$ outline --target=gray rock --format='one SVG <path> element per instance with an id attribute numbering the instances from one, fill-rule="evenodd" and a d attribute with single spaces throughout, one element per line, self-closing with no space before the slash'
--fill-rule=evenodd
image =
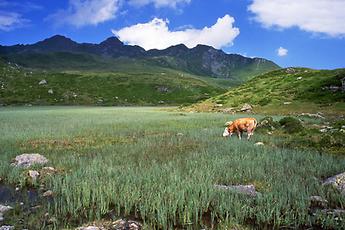
<path id="1" fill-rule="evenodd" d="M 42 80 L 37 84 L 42 85 L 46 85 L 47 83 L 48 82 L 44 79 Z"/>
<path id="2" fill-rule="evenodd" d="M 119 219 L 119 220 L 113 222 L 112 225 L 112 229 L 119 230 L 138 230 L 142 229 L 142 224 L 136 221 L 128 220 Z"/>
<path id="3" fill-rule="evenodd" d="M 345 196 L 345 172 L 338 174 L 325 180 L 323 184 L 324 185 L 331 185 L 338 190 Z"/>
<path id="4" fill-rule="evenodd" d="M 13 209 L 11 206 L 7 206 L 3 205 L 0 204 L 0 221 L 3 221 L 4 219 L 3 215 L 5 215 L 3 214 L 10 210 Z"/>
<path id="5" fill-rule="evenodd" d="M 338 216 L 345 216 L 345 210 L 341 209 L 325 209 L 321 210 L 321 213 L 329 215 Z"/>
<path id="6" fill-rule="evenodd" d="M 27 153 L 16 156 L 14 163 L 11 164 L 17 167 L 30 167 L 33 165 L 38 164 L 42 165 L 48 163 L 48 159 L 41 155 L 36 153 L 26 154 Z"/>
<path id="7" fill-rule="evenodd" d="M 44 197 L 48 197 L 53 196 L 53 192 L 50 190 L 48 190 L 41 195 Z"/>
<path id="8" fill-rule="evenodd" d="M 75 229 L 77 230 L 103 230 L 103 228 L 100 228 L 96 226 L 89 226 L 85 227 L 79 227 Z"/>
<path id="9" fill-rule="evenodd" d="M 223 185 L 214 185 L 214 187 L 220 189 L 224 190 L 228 190 L 236 192 L 247 195 L 253 197 L 255 197 L 259 195 L 261 193 L 256 192 L 255 186 L 251 184 L 247 185 L 229 185 L 231 186 Z"/>
<path id="10" fill-rule="evenodd" d="M 49 89 L 48 92 L 49 94 L 53 94 L 54 93 L 52 89 Z"/>
<path id="11" fill-rule="evenodd" d="M 290 68 L 287 68 L 285 72 L 289 74 L 295 73 L 297 71 L 293 68 L 289 67 Z"/>
<path id="12" fill-rule="evenodd" d="M 14 228 L 14 226 L 4 225 L 0 227 L 0 230 L 13 230 Z"/>
<path id="13" fill-rule="evenodd" d="M 258 146 L 264 146 L 264 143 L 262 142 L 257 142 L 253 145 Z"/>
<path id="14" fill-rule="evenodd" d="M 245 103 L 240 110 L 242 112 L 248 112 L 252 111 L 253 108 L 250 104 L 246 103 Z"/>
<path id="15" fill-rule="evenodd" d="M 310 206 L 313 207 L 319 207 L 323 208 L 327 207 L 328 203 L 329 202 L 325 199 L 324 199 L 320 196 L 312 196 L 309 198 L 310 204 Z"/>
<path id="16" fill-rule="evenodd" d="M 31 180 L 36 181 L 39 176 L 40 175 L 38 171 L 34 170 L 29 170 L 28 173 L 28 175 L 33 179 Z"/>

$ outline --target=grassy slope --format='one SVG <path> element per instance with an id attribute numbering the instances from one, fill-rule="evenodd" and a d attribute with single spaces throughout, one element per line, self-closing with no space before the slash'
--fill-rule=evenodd
<path id="1" fill-rule="evenodd" d="M 225 93 L 206 100 L 193 106 L 194 109 L 206 111 L 212 111 L 215 104 L 223 104 L 223 108 L 233 107 L 237 108 L 241 106 L 245 103 L 249 103 L 253 105 L 256 112 L 274 113 L 305 112 L 314 112 L 319 111 L 340 113 L 345 111 L 345 94 L 339 91 L 335 92 L 328 90 L 322 90 L 323 87 L 332 85 L 337 86 L 341 86 L 341 79 L 345 77 L 345 69 L 327 70 L 314 70 L 303 68 L 294 68 L 295 73 L 288 73 L 286 69 L 277 70 L 258 76 L 238 87 L 232 89 Z M 284 105 L 284 101 L 290 103 Z"/>
<path id="2" fill-rule="evenodd" d="M 107 105 L 155 105 L 159 103 L 167 105 L 173 105 L 185 103 L 192 103 L 220 93 L 225 91 L 213 83 L 205 81 L 200 77 L 169 69 L 149 67 L 144 69 L 140 63 L 131 65 L 119 63 L 116 67 L 117 71 L 111 72 L 104 72 L 106 69 L 101 72 L 69 71 L 61 72 L 26 70 L 14 65 L 7 65 L 2 62 L 0 72 L 0 84 L 4 85 L 0 92 L 0 104 L 24 104 L 28 103 L 42 105 L 71 105 L 75 104 L 84 105 L 92 105 L 96 104 Z M 49 84 L 41 85 L 37 84 L 44 78 Z M 169 91 L 163 92 L 158 89 L 166 87 Z M 49 88 L 53 90 L 53 94 L 48 93 Z"/>
<path id="3" fill-rule="evenodd" d="M 58 219 L 56 230 L 68 224 L 71 228 L 86 222 L 107 217 L 110 209 L 115 217 L 134 215 L 134 210 L 138 218 L 145 220 L 146 229 L 155 229 L 150 224 L 162 229 L 172 229 L 173 224 L 190 229 L 211 228 L 202 224 L 202 219 L 211 217 L 220 222 L 219 229 L 233 229 L 232 224 L 251 224 L 261 229 L 282 227 L 298 229 L 311 223 L 331 226 L 335 229 L 344 224 L 344 219 L 337 221 L 332 218 L 326 219 L 309 215 L 309 195 L 319 195 L 327 199 L 332 207 L 345 207 L 345 198 L 330 188 L 324 188 L 318 180 L 344 171 L 345 158 L 304 151 L 254 146 L 255 141 L 262 141 L 274 145 L 278 139 L 256 133 L 251 142 L 222 138 L 223 124 L 226 120 L 239 117 L 216 113 L 170 113 L 148 108 L 101 108 L 59 107 L 25 108 L 0 108 L 0 119 L 2 126 L 0 130 L 0 177 L 7 183 L 25 183 L 26 169 L 18 169 L 10 166 L 10 162 L 16 155 L 26 152 L 36 152 L 44 154 L 50 161 L 49 165 L 58 169 L 60 173 L 53 176 L 41 176 L 38 183 L 44 183 L 45 189 L 51 189 L 55 194 L 55 203 L 49 207 L 46 203 L 36 212 L 32 212 L 26 216 L 20 216 L 20 212 L 10 212 L 5 218 L 5 224 L 14 224 L 19 229 L 25 228 L 35 229 L 45 223 L 45 213 L 49 211 L 49 218 L 54 217 Z M 254 183 L 263 196 L 253 199 L 231 192 L 220 191 L 214 188 L 213 184 L 246 184 Z M 53 225 L 46 225 L 44 229 L 51 229 Z M 26 221 L 17 221 L 23 217 Z"/>

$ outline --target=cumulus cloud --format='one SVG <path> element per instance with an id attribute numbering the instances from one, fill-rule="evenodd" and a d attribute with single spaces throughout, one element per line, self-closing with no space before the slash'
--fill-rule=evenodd
<path id="1" fill-rule="evenodd" d="M 277 50 L 277 55 L 281 57 L 286 56 L 288 54 L 288 50 L 282 47 L 279 47 Z"/>
<path id="2" fill-rule="evenodd" d="M 24 18 L 19 14 L 14 12 L 10 12 L 0 11 L 0 30 L 7 31 L 8 31 L 25 26 L 26 24 L 30 22 L 29 20 Z"/>
<path id="3" fill-rule="evenodd" d="M 81 27 L 87 25 L 95 25 L 115 18 L 117 12 L 120 7 L 120 0 L 69 0 L 68 8 L 57 11 L 55 14 L 51 15 L 46 19 L 50 20 L 54 20 L 58 25 L 65 24 L 69 24 L 77 27 Z"/>
<path id="4" fill-rule="evenodd" d="M 226 14 L 224 17 L 218 19 L 216 23 L 210 27 L 205 27 L 201 29 L 187 28 L 183 30 L 171 31 L 168 27 L 169 21 L 164 19 L 156 18 L 146 23 L 138 24 L 123 28 L 119 30 L 112 30 L 113 34 L 119 37 L 120 40 L 131 45 L 138 45 L 147 50 L 155 48 L 158 49 L 163 49 L 175 44 L 184 44 L 188 47 L 191 48 L 199 44 L 203 44 L 212 46 L 216 48 L 232 45 L 234 39 L 240 34 L 239 29 L 233 26 L 234 18 Z"/>
<path id="5" fill-rule="evenodd" d="M 325 34 L 331 36 L 338 36 L 345 37 L 345 13 L 344 15 L 345 4 L 345 0 L 274 0 L 276 1 L 268 0 L 253 0 L 252 4 L 247 9 L 254 14 L 254 19 L 266 27 L 290 28 L 295 26 L 305 31 Z"/>
<path id="6" fill-rule="evenodd" d="M 129 0 L 129 2 L 131 5 L 138 6 L 142 6 L 150 4 L 155 4 L 153 5 L 157 8 L 163 7 L 167 7 L 176 8 L 178 4 L 188 4 L 192 1 L 190 0 Z"/>

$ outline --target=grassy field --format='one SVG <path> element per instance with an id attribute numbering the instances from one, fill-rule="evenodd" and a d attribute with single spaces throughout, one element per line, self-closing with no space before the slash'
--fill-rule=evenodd
<path id="1" fill-rule="evenodd" d="M 345 198 L 331 188 L 322 186 L 320 180 L 345 170 L 345 157 L 312 152 L 274 147 L 280 140 L 271 136 L 255 133 L 251 141 L 240 141 L 235 138 L 225 139 L 221 137 L 225 122 L 241 115 L 232 116 L 216 113 L 183 113 L 154 108 L 70 107 L 14 107 L 0 109 L 0 173 L 3 183 L 25 186 L 31 183 L 24 176 L 27 170 L 11 167 L 10 162 L 17 154 L 34 152 L 42 154 L 50 160 L 49 166 L 55 167 L 59 172 L 55 175 L 40 178 L 34 186 L 52 190 L 55 194 L 53 202 L 43 204 L 40 211 L 24 216 L 17 212 L 10 212 L 4 222 L 28 229 L 52 229 L 71 228 L 93 221 L 115 219 L 122 217 L 134 218 L 144 222 L 144 229 L 189 229 L 212 228 L 216 229 L 247 228 L 306 228 L 311 226 L 335 229 L 341 229 L 345 224 L 345 219 L 336 219 L 320 215 L 311 215 L 309 211 L 309 196 L 319 195 L 327 199 L 333 208 L 345 208 Z M 215 188 L 214 184 L 232 185 L 253 183 L 261 195 L 255 198 Z M 48 226 L 46 212 L 57 219 Z M 265 146 L 253 146 L 256 141 L 264 141 Z M 22 222 L 17 220 L 23 218 Z"/>
<path id="2" fill-rule="evenodd" d="M 287 68 L 269 72 L 264 74 L 259 75 L 239 86 L 229 89 L 226 93 L 212 97 L 192 106 L 191 109 L 202 111 L 213 111 L 218 109 L 231 108 L 238 109 L 245 103 L 249 103 L 254 106 L 254 111 L 259 113 L 274 114 L 294 114 L 304 112 L 323 112 L 327 114 L 344 114 L 345 110 L 345 94 L 340 89 L 335 91 L 329 90 L 330 86 L 342 88 L 341 79 L 345 78 L 345 69 L 325 70 L 315 70 L 304 68 Z M 214 108 L 216 104 L 220 104 L 223 106 Z"/>
<path id="3" fill-rule="evenodd" d="M 26 104 L 35 105 L 115 105 L 119 106 L 136 105 L 171 105 L 190 104 L 224 92 L 226 90 L 218 86 L 219 82 L 210 78 L 202 77 L 174 70 L 156 67 L 156 68 L 144 67 L 140 64 L 127 66 L 127 70 L 123 67 L 113 72 L 104 70 L 101 72 L 70 71 L 32 70 L 20 67 L 15 64 L 8 64 L 0 61 L 0 105 L 22 105 Z M 38 84 L 43 80 L 47 82 L 44 84 Z"/>

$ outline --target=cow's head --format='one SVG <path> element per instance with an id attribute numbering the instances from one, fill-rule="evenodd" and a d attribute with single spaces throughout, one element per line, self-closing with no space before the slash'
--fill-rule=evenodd
<path id="1" fill-rule="evenodd" d="M 225 123 L 226 127 L 223 133 L 223 137 L 227 137 L 232 135 L 233 134 L 230 129 L 230 125 L 231 126 L 233 122 L 231 121 Z"/>

